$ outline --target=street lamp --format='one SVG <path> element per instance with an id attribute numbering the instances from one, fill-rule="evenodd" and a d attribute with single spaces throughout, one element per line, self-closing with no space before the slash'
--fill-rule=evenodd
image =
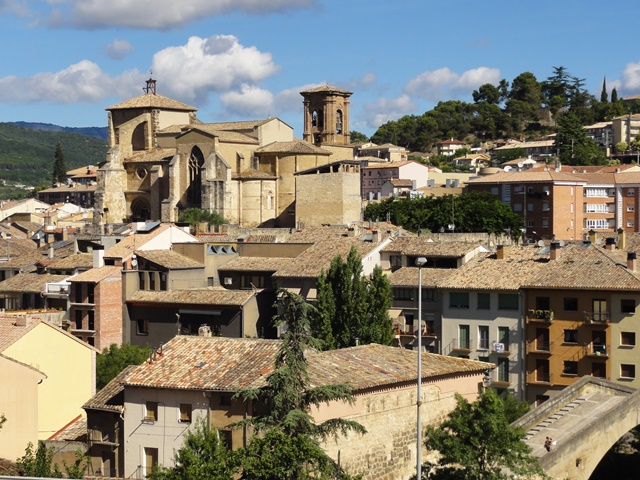
<path id="1" fill-rule="evenodd" d="M 422 359 L 422 273 L 422 269 L 427 262 L 426 257 L 419 257 L 414 261 L 418 269 L 418 349 L 417 372 L 417 452 L 416 479 L 421 480 L 421 446 L 422 441 L 421 428 L 421 409 L 422 399 L 421 394 L 422 367 L 421 363 Z"/>

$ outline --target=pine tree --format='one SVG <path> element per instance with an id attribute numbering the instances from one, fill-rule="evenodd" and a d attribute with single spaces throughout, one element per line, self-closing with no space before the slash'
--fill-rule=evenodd
<path id="1" fill-rule="evenodd" d="M 54 155 L 54 161 L 52 177 L 52 184 L 54 185 L 58 183 L 64 184 L 67 178 L 66 173 L 66 167 L 61 143 L 57 143 Z"/>
<path id="2" fill-rule="evenodd" d="M 238 452 L 244 479 L 268 480 L 272 479 L 293 480 L 312 478 L 317 479 L 345 479 L 350 477 L 321 449 L 320 442 L 349 432 L 366 433 L 364 427 L 357 422 L 343 419 L 332 419 L 319 423 L 315 423 L 309 412 L 312 406 L 318 407 L 322 404 L 337 401 L 353 403 L 352 388 L 347 384 L 326 385 L 315 387 L 310 386 L 305 353 L 317 347 L 319 342 L 310 335 L 309 315 L 312 308 L 302 297 L 281 289 L 278 293 L 278 303 L 281 313 L 274 318 L 276 326 L 286 325 L 287 329 L 275 362 L 275 370 L 266 377 L 266 386 L 239 390 L 234 397 L 268 406 L 268 410 L 262 415 L 256 415 L 233 425 L 237 428 L 251 426 L 255 433 L 246 447 Z"/>

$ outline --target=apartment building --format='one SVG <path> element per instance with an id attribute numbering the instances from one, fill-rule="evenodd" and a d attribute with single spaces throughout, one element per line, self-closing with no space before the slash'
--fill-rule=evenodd
<path id="1" fill-rule="evenodd" d="M 373 163 L 361 168 L 361 188 L 362 198 L 372 200 L 382 195 L 383 187 L 387 182 L 395 180 L 409 180 L 411 183 L 411 191 L 427 186 L 429 177 L 429 168 L 425 165 L 415 161 L 399 161 L 401 162 L 377 163 Z"/>

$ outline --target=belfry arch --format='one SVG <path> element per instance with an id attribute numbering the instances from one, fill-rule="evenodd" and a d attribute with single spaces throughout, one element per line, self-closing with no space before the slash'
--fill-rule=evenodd
<path id="1" fill-rule="evenodd" d="M 205 162 L 204 156 L 201 150 L 196 146 L 194 146 L 190 153 L 187 165 L 187 172 L 188 186 L 186 194 L 187 208 L 202 208 L 202 174 Z"/>

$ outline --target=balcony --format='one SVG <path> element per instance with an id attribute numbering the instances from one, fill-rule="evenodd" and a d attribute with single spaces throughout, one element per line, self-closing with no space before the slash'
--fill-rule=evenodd
<path id="1" fill-rule="evenodd" d="M 114 432 L 105 432 L 101 430 L 97 429 L 90 429 L 89 434 L 90 444 L 95 445 L 107 445 L 117 447 L 119 446 Z"/>
<path id="2" fill-rule="evenodd" d="M 470 339 L 453 339 L 449 345 L 447 350 L 451 352 L 468 353 L 472 350 L 472 343 Z"/>
<path id="3" fill-rule="evenodd" d="M 553 385 L 553 374 L 545 371 L 536 371 L 532 372 L 527 372 L 527 383 L 532 384 L 538 384 Z"/>
<path id="4" fill-rule="evenodd" d="M 586 324 L 601 324 L 607 325 L 610 321 L 610 312 L 583 312 L 583 319 Z"/>
<path id="5" fill-rule="evenodd" d="M 544 310 L 528 309 L 526 318 L 528 323 L 532 322 L 543 323 L 551 323 L 554 318 L 554 312 L 551 310 Z"/>
<path id="6" fill-rule="evenodd" d="M 610 347 L 609 345 L 591 343 L 584 346 L 585 354 L 586 356 L 601 357 L 605 357 L 605 358 L 609 357 Z"/>
<path id="7" fill-rule="evenodd" d="M 45 289 L 43 295 L 51 297 L 55 297 L 60 298 L 69 296 L 70 282 L 56 282 L 54 283 L 45 283 Z"/>
<path id="8" fill-rule="evenodd" d="M 527 346 L 526 353 L 537 353 L 551 355 L 551 343 L 547 340 L 541 340 L 535 339 L 537 340 L 528 341 Z"/>

